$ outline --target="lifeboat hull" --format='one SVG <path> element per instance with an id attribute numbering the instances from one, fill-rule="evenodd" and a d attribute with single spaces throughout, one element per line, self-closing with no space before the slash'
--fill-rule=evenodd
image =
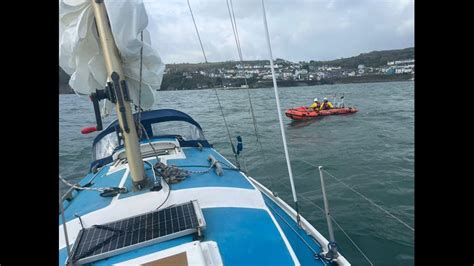
<path id="1" fill-rule="evenodd" d="M 302 106 L 300 107 L 293 108 L 285 111 L 285 115 L 289 118 L 295 120 L 305 120 L 314 118 L 320 116 L 347 114 L 354 113 L 358 111 L 356 108 L 349 107 L 341 108 L 336 108 L 328 110 L 323 110 L 315 111 L 309 108 Z"/>
<path id="2" fill-rule="evenodd" d="M 285 115 L 291 119 L 296 120 L 305 120 L 314 118 L 318 116 L 319 115 L 316 111 L 309 109 L 305 107 L 299 107 L 295 108 L 289 109 L 285 111 Z"/>
<path id="3" fill-rule="evenodd" d="M 346 108 L 336 108 L 328 110 L 321 110 L 317 113 L 322 116 L 328 115 L 332 115 L 347 114 L 354 113 L 358 111 L 356 108 L 348 107 L 344 107 Z"/>

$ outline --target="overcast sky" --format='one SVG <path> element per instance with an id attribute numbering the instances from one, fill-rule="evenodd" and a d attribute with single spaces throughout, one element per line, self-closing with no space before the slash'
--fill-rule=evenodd
<path id="1" fill-rule="evenodd" d="M 414 0 L 265 0 L 268 24 L 274 57 L 293 61 L 328 60 L 353 56 L 366 52 L 377 50 L 399 49 L 414 46 Z M 144 0 L 149 16 L 149 29 L 152 34 L 153 46 L 157 47 L 161 57 L 165 63 L 202 62 L 204 61 L 186 0 L 159 1 L 155 0 Z M 212 62 L 218 61 L 239 60 L 227 8 L 226 0 L 190 0 L 191 5 L 206 53 L 208 60 Z M 233 0 L 234 9 L 244 60 L 268 59 L 262 13 L 261 0 Z"/>

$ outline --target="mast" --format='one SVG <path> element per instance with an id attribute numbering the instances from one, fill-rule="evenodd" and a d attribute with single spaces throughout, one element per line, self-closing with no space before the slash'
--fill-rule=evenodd
<path id="1" fill-rule="evenodd" d="M 124 141 L 126 155 L 128 162 L 131 175 L 135 188 L 140 189 L 146 185 L 146 178 L 144 170 L 144 166 L 139 145 L 136 127 L 132 114 L 125 78 L 123 74 L 121 59 L 112 34 L 105 5 L 103 0 L 91 0 L 93 10 L 101 47 L 103 54 L 108 77 L 107 80 L 108 87 L 112 86 L 117 100 L 115 105 L 119 124 Z"/>

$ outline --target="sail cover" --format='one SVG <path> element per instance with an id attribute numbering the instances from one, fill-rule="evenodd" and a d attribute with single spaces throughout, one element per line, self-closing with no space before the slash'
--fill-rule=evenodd
<path id="1" fill-rule="evenodd" d="M 155 48 L 151 46 L 150 34 L 146 29 L 149 21 L 143 0 L 104 0 L 106 7 L 113 35 L 123 63 L 123 69 L 129 90 L 131 100 L 135 105 L 139 104 L 138 96 L 140 75 L 140 50 L 143 44 L 142 84 L 141 89 L 141 107 L 146 110 L 152 107 L 154 100 L 154 92 L 160 88 L 165 66 Z M 59 59 L 60 67 L 71 76 L 69 84 L 78 95 L 89 95 L 97 89 L 102 89 L 106 86 L 107 75 L 94 18 L 94 14 L 90 0 L 60 0 L 59 17 Z M 107 115 L 112 104 L 108 103 L 102 111 L 103 115 Z M 143 43 L 141 39 L 141 31 L 143 31 Z"/>

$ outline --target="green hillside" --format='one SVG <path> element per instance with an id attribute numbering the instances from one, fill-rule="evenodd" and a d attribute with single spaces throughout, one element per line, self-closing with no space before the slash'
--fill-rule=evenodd
<path id="1" fill-rule="evenodd" d="M 395 50 L 375 51 L 367 53 L 361 53 L 360 55 L 348 58 L 345 58 L 328 61 L 315 61 L 311 60 L 309 65 L 318 66 L 326 65 L 331 66 L 340 66 L 343 68 L 356 68 L 360 64 L 370 67 L 377 67 L 381 66 L 386 65 L 387 62 L 392 61 L 408 59 L 414 59 L 414 47 L 409 48 Z"/>
<path id="2" fill-rule="evenodd" d="M 224 62 L 194 63 L 170 64 L 166 65 L 166 73 L 163 78 L 162 89 L 193 88 L 206 88 L 220 86 L 225 82 L 227 86 L 239 86 L 245 83 L 242 79 L 233 80 L 223 80 L 220 78 L 211 78 L 195 73 L 197 71 L 204 71 L 208 73 L 219 73 L 218 69 L 232 69 L 241 62 L 235 61 L 226 61 Z M 392 61 L 408 59 L 414 59 L 414 47 L 392 50 L 378 51 L 374 51 L 367 53 L 362 53 L 354 57 L 325 61 L 317 61 L 311 60 L 308 62 L 299 62 L 304 69 L 308 69 L 309 66 L 317 67 L 325 65 L 330 66 L 339 66 L 345 69 L 357 69 L 358 65 L 362 64 L 368 67 L 377 67 L 386 66 L 387 62 Z M 59 67 L 59 93 L 73 93 L 72 89 L 67 84 L 70 77 Z M 247 65 L 259 65 L 261 66 L 269 64 L 268 60 L 243 61 Z M 282 66 L 288 66 L 294 63 L 281 59 L 276 59 L 274 62 Z M 184 72 L 193 72 L 193 79 L 188 79 L 185 78 Z M 252 87 L 257 85 L 257 80 L 250 79 L 248 84 Z"/>

